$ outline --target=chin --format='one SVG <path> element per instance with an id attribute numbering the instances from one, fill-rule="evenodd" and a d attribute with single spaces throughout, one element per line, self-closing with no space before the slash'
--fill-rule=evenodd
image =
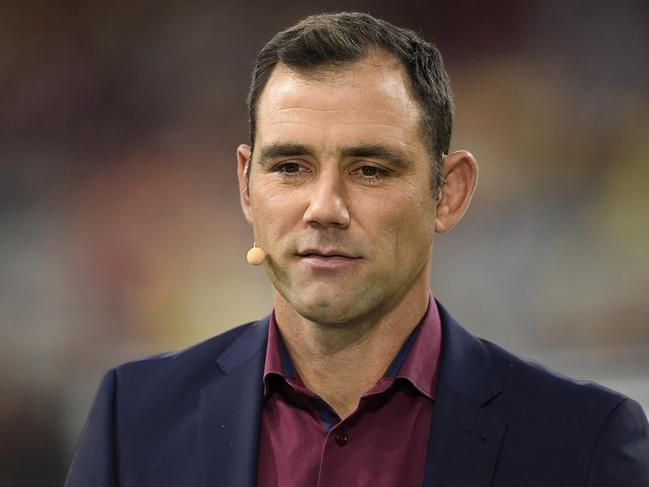
<path id="1" fill-rule="evenodd" d="M 323 308 L 314 309 L 308 308 L 310 309 L 296 309 L 297 312 L 304 318 L 314 323 L 332 326 L 341 326 L 353 320 L 354 316 L 339 309 Z"/>
<path id="2" fill-rule="evenodd" d="M 288 301 L 300 315 L 306 319 L 317 323 L 333 325 L 341 325 L 356 320 L 365 313 L 362 303 L 355 299 L 350 300 L 348 295 L 344 297 L 330 296 L 325 298 L 321 296 L 312 299 L 306 298 L 302 295 L 297 299 Z"/>

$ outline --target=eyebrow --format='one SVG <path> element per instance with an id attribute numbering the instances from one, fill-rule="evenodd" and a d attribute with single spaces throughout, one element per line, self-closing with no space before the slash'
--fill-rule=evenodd
<path id="1" fill-rule="evenodd" d="M 341 148 L 340 153 L 343 158 L 355 157 L 362 158 L 369 158 L 383 160 L 396 166 L 404 168 L 411 164 L 412 158 L 409 153 L 392 147 L 381 144 L 368 144 Z M 303 144 L 283 143 L 277 143 L 262 148 L 260 155 L 259 161 L 262 165 L 266 162 L 273 159 L 285 157 L 314 156 L 316 152 L 312 147 Z"/>
<path id="2" fill-rule="evenodd" d="M 403 167 L 410 166 L 412 158 L 407 152 L 381 144 L 371 144 L 369 145 L 365 145 L 343 148 L 342 153 L 342 157 L 348 157 L 369 158 L 383 160 L 391 163 L 396 166 Z"/>
<path id="3" fill-rule="evenodd" d="M 288 143 L 280 143 L 276 144 L 272 144 L 262 148 L 259 160 L 261 164 L 269 160 L 285 157 L 291 157 L 309 155 L 313 155 L 314 153 L 313 149 L 305 145 Z"/>

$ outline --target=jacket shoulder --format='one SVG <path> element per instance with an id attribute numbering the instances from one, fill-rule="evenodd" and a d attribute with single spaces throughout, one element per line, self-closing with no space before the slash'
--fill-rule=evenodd
<path id="1" fill-rule="evenodd" d="M 519 356 L 481 337 L 481 341 L 490 354 L 497 374 L 503 386 L 503 391 L 518 391 L 520 395 L 530 401 L 535 401 L 539 404 L 566 403 L 572 403 L 576 406 L 583 401 L 588 401 L 591 408 L 602 408 L 601 414 L 606 414 L 616 407 L 619 403 L 629 398 L 623 394 L 591 381 L 573 379 L 534 361 Z"/>
<path id="2" fill-rule="evenodd" d="M 500 454 L 504 462 L 515 463 L 525 471 L 539 472 L 540 478 L 548 477 L 543 485 L 554 485 L 550 471 L 539 470 L 539 463 L 553 464 L 567 485 L 577 485 L 589 478 L 587 485 L 600 486 L 609 485 L 644 486 L 649 478 L 649 426 L 640 404 L 623 394 L 592 382 L 569 378 L 532 361 L 519 357 L 490 342 L 480 339 L 492 358 L 493 367 L 502 385 L 502 392 L 485 406 L 492 414 L 507 418 L 507 434 Z"/>
<path id="3" fill-rule="evenodd" d="M 247 349 L 265 347 L 265 340 L 261 339 L 266 335 L 267 318 L 241 325 L 180 351 L 158 354 L 129 362 L 123 364 L 115 368 L 116 383 L 120 391 L 126 391 L 130 395 L 145 397 L 158 391 L 168 393 L 173 390 L 201 387 L 223 373 L 218 364 L 219 357 L 230 352 L 234 344 L 251 336 L 255 338 L 254 343 L 247 343 Z"/>

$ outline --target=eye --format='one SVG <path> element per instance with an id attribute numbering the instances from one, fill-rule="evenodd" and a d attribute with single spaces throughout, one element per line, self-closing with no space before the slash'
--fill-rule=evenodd
<path id="1" fill-rule="evenodd" d="M 278 173 L 282 176 L 289 177 L 293 177 L 302 176 L 309 171 L 308 167 L 307 167 L 300 162 L 292 161 L 286 161 L 277 164 L 272 168 L 272 172 Z"/>
<path id="2" fill-rule="evenodd" d="M 353 170 L 351 174 L 355 175 L 360 178 L 364 182 L 369 183 L 373 183 L 388 175 L 388 171 L 379 167 L 371 165 L 365 165 Z"/>
<path id="3" fill-rule="evenodd" d="M 381 173 L 380 169 L 376 167 L 372 166 L 364 166 L 360 168 L 360 170 L 361 174 L 366 177 L 376 177 L 380 175 Z"/>
<path id="4" fill-rule="evenodd" d="M 280 164 L 275 168 L 278 172 L 290 174 L 299 173 L 300 171 L 300 166 L 298 163 L 294 162 L 288 162 Z"/>

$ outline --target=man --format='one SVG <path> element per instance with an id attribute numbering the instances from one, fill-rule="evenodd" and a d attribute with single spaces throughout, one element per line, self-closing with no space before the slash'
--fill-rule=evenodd
<path id="1" fill-rule="evenodd" d="M 255 243 L 248 260 L 263 267 L 273 285 L 274 311 L 268 318 L 237 328 L 184 351 L 123 365 L 105 375 L 66 481 L 68 486 L 331 486 L 344 482 L 349 485 L 512 486 L 649 486 L 649 427 L 637 402 L 599 386 L 565 379 L 466 332 L 429 294 L 433 234 L 451 230 L 467 209 L 477 181 L 477 163 L 468 151 L 449 152 L 453 103 L 439 52 L 413 33 L 364 14 L 343 14 L 312 16 L 274 37 L 259 54 L 249 95 L 251 144 L 237 148 L 241 202 L 246 219 L 252 224 Z"/>

